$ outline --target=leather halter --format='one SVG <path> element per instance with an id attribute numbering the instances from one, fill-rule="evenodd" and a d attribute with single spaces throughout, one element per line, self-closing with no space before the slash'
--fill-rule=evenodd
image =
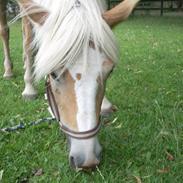
<path id="1" fill-rule="evenodd" d="M 51 111 L 56 120 L 59 121 L 61 130 L 67 135 L 73 138 L 78 139 L 88 139 L 94 137 L 99 131 L 101 127 L 101 123 L 99 122 L 93 129 L 86 131 L 81 132 L 75 131 L 74 131 L 70 129 L 61 122 L 58 106 L 56 102 L 56 100 L 53 92 L 52 89 L 50 81 L 50 77 L 49 75 L 46 81 L 46 92 L 49 105 L 51 109 Z"/>

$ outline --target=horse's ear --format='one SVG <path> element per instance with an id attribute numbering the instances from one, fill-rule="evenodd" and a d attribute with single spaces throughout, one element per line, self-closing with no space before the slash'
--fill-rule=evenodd
<path id="1" fill-rule="evenodd" d="M 44 24 L 44 23 L 46 20 L 49 14 L 47 10 L 44 8 L 40 6 L 32 0 L 17 0 L 21 10 L 22 14 L 22 16 L 28 16 L 33 23 L 36 23 L 40 25 Z"/>
<path id="2" fill-rule="evenodd" d="M 140 0 L 124 0 L 124 1 L 120 3 L 120 4 L 108 11 L 107 11 L 102 15 L 104 19 L 110 27 L 112 27 L 121 22 L 125 20 L 131 13 L 136 5 Z"/>

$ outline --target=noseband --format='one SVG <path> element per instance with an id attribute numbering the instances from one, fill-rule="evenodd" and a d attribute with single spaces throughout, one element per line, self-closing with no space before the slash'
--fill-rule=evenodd
<path id="1" fill-rule="evenodd" d="M 50 76 L 49 76 L 46 82 L 46 92 L 48 101 L 51 111 L 51 112 L 57 121 L 59 121 L 60 127 L 63 132 L 70 137 L 77 139 L 88 139 L 94 137 L 99 131 L 101 127 L 101 123 L 100 122 L 92 129 L 87 131 L 81 132 L 74 131 L 70 129 L 62 123 L 61 118 L 60 120 L 60 115 L 57 103 L 53 92 L 52 89 L 50 81 Z"/>

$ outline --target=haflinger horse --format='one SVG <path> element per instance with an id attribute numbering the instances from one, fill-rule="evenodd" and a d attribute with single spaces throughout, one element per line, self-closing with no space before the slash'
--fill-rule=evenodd
<path id="1" fill-rule="evenodd" d="M 34 74 L 37 81 L 46 76 L 47 76 L 47 84 L 46 84 L 48 100 L 54 116 L 59 121 L 61 130 L 67 135 L 69 143 L 69 158 L 71 166 L 78 170 L 92 169 L 99 165 L 102 148 L 98 140 L 97 135 L 101 126 L 100 119 L 101 107 L 103 108 L 110 103 L 104 98 L 105 84 L 107 79 L 115 66 L 118 59 L 118 47 L 111 29 L 115 25 L 124 20 L 128 17 L 139 0 L 125 0 L 117 6 L 108 11 L 105 8 L 105 1 L 99 0 L 17 0 L 21 9 L 21 16 L 25 19 L 24 23 L 26 28 L 25 32 L 30 35 L 29 31 L 33 31 L 34 37 L 30 46 L 36 50 L 34 65 Z M 25 33 L 23 38 L 27 40 Z"/>

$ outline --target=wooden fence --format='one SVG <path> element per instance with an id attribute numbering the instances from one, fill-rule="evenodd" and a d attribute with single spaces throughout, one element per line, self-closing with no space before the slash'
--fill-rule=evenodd
<path id="1" fill-rule="evenodd" d="M 141 0 L 139 4 L 136 8 L 135 11 L 138 10 L 160 10 L 160 14 L 163 15 L 164 11 L 179 11 L 183 9 L 183 0 Z M 113 6 L 119 3 L 120 2 L 122 1 L 119 0 L 107 0 L 108 2 L 108 7 L 109 9 Z M 151 5 L 154 3 L 156 3 L 156 5 L 154 6 Z M 168 7 L 167 5 L 168 2 Z"/>

